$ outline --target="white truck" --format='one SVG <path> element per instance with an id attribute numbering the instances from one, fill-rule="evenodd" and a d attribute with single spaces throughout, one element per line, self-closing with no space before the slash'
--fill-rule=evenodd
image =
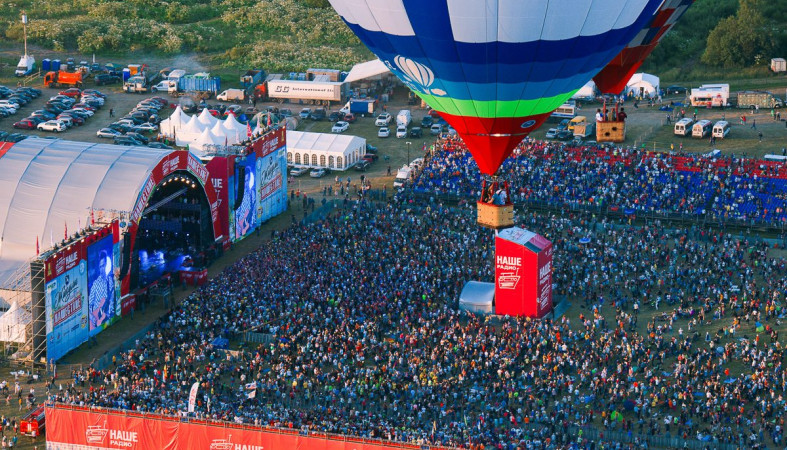
<path id="1" fill-rule="evenodd" d="M 711 107 L 723 107 L 728 105 L 730 95 L 729 84 L 707 84 L 691 90 L 690 100 L 692 106 Z"/>
<path id="2" fill-rule="evenodd" d="M 242 89 L 233 88 L 225 90 L 217 95 L 216 99 L 222 101 L 244 101 L 246 98 L 246 91 Z"/>
<path id="3" fill-rule="evenodd" d="M 338 82 L 287 80 L 271 80 L 267 82 L 267 89 L 268 97 L 281 103 L 285 100 L 302 100 L 306 101 L 310 104 L 317 104 L 328 105 L 332 102 L 340 102 L 346 97 L 347 85 L 342 82 Z"/>
<path id="4" fill-rule="evenodd" d="M 26 76 L 32 74 L 36 67 L 36 63 L 35 58 L 31 55 L 24 54 L 21 58 L 18 64 L 14 73 L 16 77 L 21 77 Z"/>
<path id="5" fill-rule="evenodd" d="M 397 172 L 393 185 L 394 188 L 398 188 L 403 186 L 405 182 L 407 182 L 413 169 L 409 166 L 405 165 L 400 169 Z"/>
<path id="6" fill-rule="evenodd" d="M 397 126 L 401 127 L 405 127 L 405 128 L 409 126 L 412 120 L 412 118 L 410 110 L 401 110 L 397 113 L 396 120 Z"/>

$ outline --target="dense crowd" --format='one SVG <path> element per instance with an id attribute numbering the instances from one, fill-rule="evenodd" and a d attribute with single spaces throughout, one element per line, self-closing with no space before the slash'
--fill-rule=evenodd
<path id="1" fill-rule="evenodd" d="M 734 219 L 763 224 L 784 226 L 787 222 L 787 163 L 735 157 L 711 157 L 706 155 L 674 154 L 616 147 L 580 146 L 558 142 L 528 140 L 523 142 L 503 164 L 498 174 L 512 185 L 513 202 L 537 201 L 556 206 L 579 205 L 608 208 L 629 214 L 649 212 L 678 214 L 721 221 Z M 451 194 L 477 199 L 482 176 L 462 141 L 449 138 L 438 142 L 430 153 L 430 161 L 412 184 L 416 191 L 441 194 Z"/>
<path id="2" fill-rule="evenodd" d="M 107 368 L 75 370 L 70 380 L 55 381 L 48 394 L 55 401 L 174 414 L 185 410 L 191 383 L 200 382 L 197 415 L 264 425 L 475 448 L 569 448 L 569 443 L 589 445 L 586 438 L 569 430 L 585 425 L 643 435 L 669 434 L 689 439 L 733 443 L 747 447 L 782 445 L 787 389 L 783 350 L 779 340 L 787 291 L 787 261 L 767 243 L 689 229 L 672 231 L 657 224 L 639 228 L 583 216 L 525 215 L 521 225 L 549 237 L 555 245 L 554 294 L 571 302 L 573 313 L 555 320 L 491 319 L 457 311 L 457 297 L 466 280 L 492 280 L 492 235 L 474 224 L 472 212 L 435 205 L 420 207 L 400 197 L 386 205 L 355 201 L 320 223 L 294 226 L 223 272 L 164 317 L 146 337 Z M 237 338 L 246 329 L 271 335 L 272 342 L 227 352 L 212 345 L 216 337 Z"/>

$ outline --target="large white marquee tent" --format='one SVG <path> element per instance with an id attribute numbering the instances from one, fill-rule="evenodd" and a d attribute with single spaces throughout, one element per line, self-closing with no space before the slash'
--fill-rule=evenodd
<path id="1" fill-rule="evenodd" d="M 315 133 L 286 130 L 287 150 L 287 163 L 312 168 L 329 168 L 335 170 L 345 170 L 351 167 L 366 154 L 366 139 L 356 136 L 341 134 Z"/>

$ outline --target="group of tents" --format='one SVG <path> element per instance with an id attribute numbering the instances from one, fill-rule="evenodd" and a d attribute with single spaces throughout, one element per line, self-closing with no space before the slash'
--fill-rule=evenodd
<path id="1" fill-rule="evenodd" d="M 250 136 L 260 134 L 259 124 L 253 130 L 250 124 L 245 124 L 238 121 L 233 114 L 227 114 L 226 119 L 220 119 L 212 115 L 206 107 L 199 115 L 188 115 L 178 106 L 170 117 L 162 121 L 160 125 L 160 133 L 173 141 L 177 146 L 184 147 L 188 146 L 189 150 L 197 152 L 204 152 L 216 146 L 228 146 L 235 145 L 247 140 Z"/>

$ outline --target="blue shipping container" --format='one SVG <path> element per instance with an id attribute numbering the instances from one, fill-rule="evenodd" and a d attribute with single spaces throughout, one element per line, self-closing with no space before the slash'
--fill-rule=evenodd
<path id="1" fill-rule="evenodd" d="M 49 59 L 43 59 L 41 62 L 41 68 L 43 72 L 47 72 L 51 70 L 51 60 Z"/>
<path id="2" fill-rule="evenodd" d="M 188 92 L 189 91 L 212 92 L 217 94 L 220 90 L 220 77 L 204 78 L 197 78 L 186 76 L 179 79 L 179 90 Z"/>

